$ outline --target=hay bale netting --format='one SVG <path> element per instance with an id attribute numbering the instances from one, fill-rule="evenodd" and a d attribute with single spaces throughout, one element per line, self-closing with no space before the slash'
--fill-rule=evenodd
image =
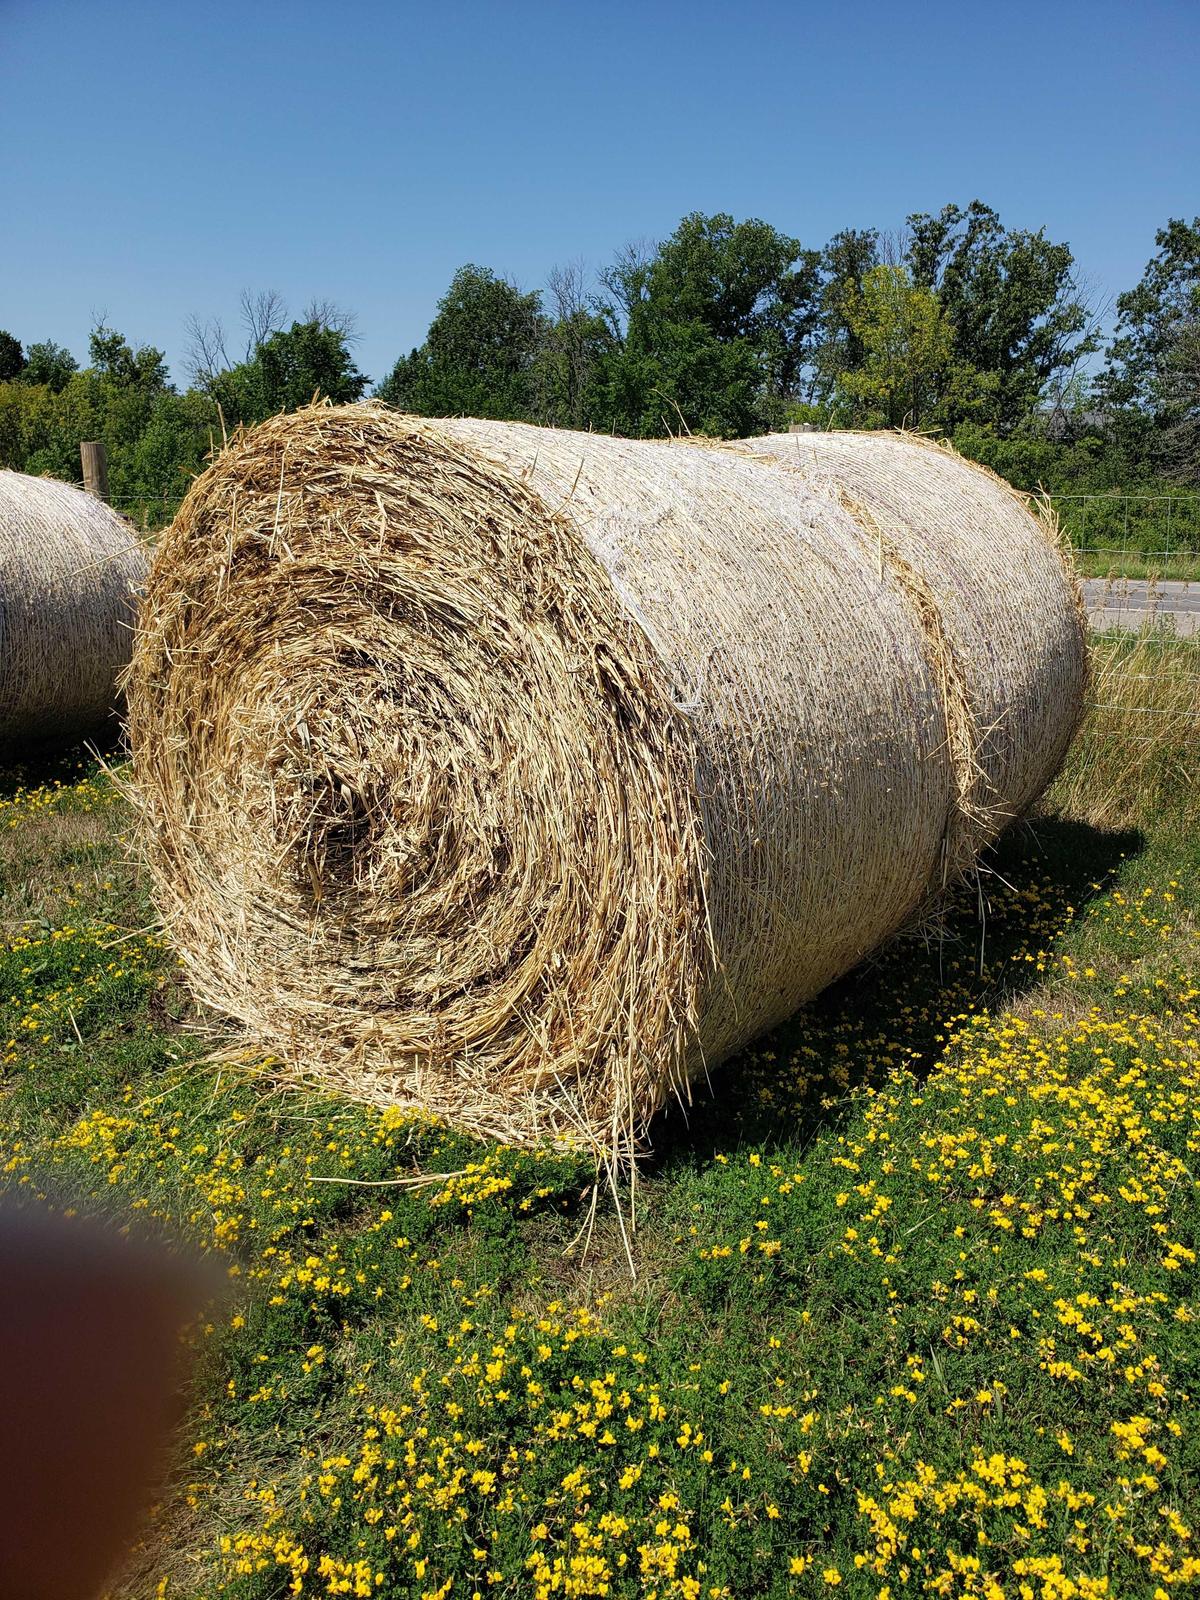
<path id="1" fill-rule="evenodd" d="M 133 770 L 158 906 L 199 997 L 238 1024 L 239 1042 L 278 1059 L 285 1073 L 375 1101 L 425 1106 L 459 1126 L 520 1142 L 574 1133 L 604 1153 L 628 1154 L 663 1101 L 849 968 L 914 914 L 943 874 L 948 842 L 961 828 L 960 744 L 948 740 L 947 648 L 919 584 L 885 559 L 837 492 L 732 449 L 640 442 L 479 421 L 417 421 L 369 404 L 279 417 L 234 442 L 196 483 L 157 552 L 142 612 L 129 687 Z M 1015 609 L 1030 616 L 1035 644 L 1008 662 L 1016 701 L 1042 701 L 1037 743 L 1012 770 L 1014 805 L 1064 751 L 1079 710 L 1084 660 L 1069 577 L 1049 555 L 1037 582 L 1010 584 L 991 597 L 999 620 Z"/>
<path id="2" fill-rule="evenodd" d="M 774 435 L 748 441 L 740 448 L 776 459 L 800 479 L 806 492 L 821 484 L 837 492 L 882 561 L 913 589 L 915 602 L 933 610 L 951 707 L 950 736 L 959 746 L 960 817 L 957 836 L 949 842 L 949 869 L 968 867 L 984 844 L 1035 801 L 1053 777 L 1064 755 L 1063 695 L 1074 695 L 1077 706 L 1086 672 L 1085 621 L 1078 586 L 1052 516 L 995 475 L 946 447 L 915 434 L 840 431 Z"/>
<path id="3" fill-rule="evenodd" d="M 133 590 L 144 581 L 148 561 L 132 526 L 95 497 L 58 480 L 0 471 L 0 747 L 86 732 L 100 726 L 114 709 L 117 676 L 132 654 Z"/>

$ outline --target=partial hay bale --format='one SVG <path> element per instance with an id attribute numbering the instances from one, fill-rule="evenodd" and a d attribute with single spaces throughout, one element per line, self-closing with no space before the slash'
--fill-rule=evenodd
<path id="1" fill-rule="evenodd" d="M 129 660 L 132 646 L 133 590 L 144 580 L 148 562 L 133 527 L 95 497 L 58 480 L 34 477 L 0 470 L 0 746 L 95 730 L 114 710 L 116 677 Z"/>
<path id="2" fill-rule="evenodd" d="M 1033 504 L 988 469 L 969 461 L 947 446 L 911 433 L 835 431 L 765 436 L 736 447 L 781 462 L 809 490 L 818 483 L 832 486 L 900 579 L 914 585 L 914 602 L 932 605 L 950 706 L 949 737 L 959 746 L 960 817 L 948 847 L 948 870 L 963 870 L 1007 823 L 1027 810 L 1057 773 L 1075 724 L 1064 727 L 1060 713 L 1064 695 L 1080 709 L 1087 669 L 1086 622 L 1071 559 L 1049 508 Z"/>
<path id="3" fill-rule="evenodd" d="M 129 682 L 133 776 L 158 907 L 199 997 L 239 1026 L 236 1043 L 276 1057 L 283 1073 L 377 1102 L 423 1106 L 468 1129 L 518 1142 L 574 1135 L 605 1157 L 632 1155 L 657 1107 L 847 969 L 909 919 L 939 881 L 961 810 L 960 753 L 947 738 L 946 671 L 910 579 L 885 559 L 840 494 L 735 450 L 642 442 L 476 421 L 418 421 L 370 404 L 282 416 L 237 439 L 196 483 L 159 548 L 147 588 Z M 1013 806 L 1065 748 L 1078 713 L 1083 661 L 1067 576 L 1050 563 L 1051 581 L 995 595 L 996 609 L 1034 608 L 1045 636 L 1011 667 L 1017 704 L 1046 699 L 1033 746 L 1007 764 Z"/>

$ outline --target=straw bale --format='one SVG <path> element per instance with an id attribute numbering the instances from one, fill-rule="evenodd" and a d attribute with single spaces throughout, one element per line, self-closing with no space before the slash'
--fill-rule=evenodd
<path id="1" fill-rule="evenodd" d="M 808 490 L 819 484 L 836 486 L 885 562 L 929 594 L 937 615 L 927 618 L 932 652 L 947 675 L 948 737 L 959 746 L 960 806 L 946 843 L 949 872 L 966 868 L 986 843 L 1037 799 L 1058 769 L 1076 725 L 1062 716 L 1064 703 L 1080 708 L 1087 669 L 1086 626 L 1070 556 L 1048 506 L 1015 492 L 1003 479 L 944 445 L 911 433 L 834 431 L 766 436 L 736 447 L 783 463 Z"/>
<path id="2" fill-rule="evenodd" d="M 965 668 L 938 657 L 937 585 L 900 557 L 882 560 L 851 497 L 747 453 L 464 420 L 421 421 L 368 405 L 308 409 L 239 436 L 195 484 L 154 559 L 129 681 L 131 747 L 143 842 L 160 911 L 200 998 L 237 1025 L 235 1042 L 275 1056 L 282 1072 L 382 1103 L 422 1106 L 465 1128 L 515 1141 L 576 1136 L 606 1158 L 632 1154 L 656 1108 L 853 965 L 912 916 L 943 876 L 975 746 L 948 738 Z M 1074 637 L 1053 629 L 1071 607 L 1061 566 L 1054 595 L 998 594 L 996 607 L 1042 605 L 1050 638 L 1010 664 L 1018 704 L 1049 702 L 1021 726 L 1064 746 L 1079 709 Z M 1048 761 L 1040 746 L 998 770 L 1012 785 L 995 803 L 1016 808 Z"/>
<path id="3" fill-rule="evenodd" d="M 143 581 L 148 563 L 132 526 L 96 498 L 59 480 L 33 477 L 0 470 L 0 745 L 10 747 L 22 741 L 65 736 L 97 728 L 113 711 L 116 679 L 132 653 L 133 589 Z"/>

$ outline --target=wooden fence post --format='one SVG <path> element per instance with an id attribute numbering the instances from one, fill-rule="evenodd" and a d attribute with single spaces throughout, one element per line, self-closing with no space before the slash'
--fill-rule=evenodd
<path id="1" fill-rule="evenodd" d="M 101 441 L 83 441 L 80 446 L 80 451 L 84 486 L 87 491 L 106 503 L 109 497 L 107 456 L 106 445 Z"/>

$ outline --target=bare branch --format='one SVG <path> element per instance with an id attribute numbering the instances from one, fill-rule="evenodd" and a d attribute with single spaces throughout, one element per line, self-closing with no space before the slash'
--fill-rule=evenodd
<path id="1" fill-rule="evenodd" d="M 876 247 L 880 264 L 895 267 L 906 266 L 910 234 L 906 229 L 883 230 L 878 234 Z"/>
<path id="2" fill-rule="evenodd" d="M 265 290 L 254 293 L 243 289 L 240 302 L 243 322 L 247 332 L 246 360 L 252 359 L 258 348 L 274 333 L 282 331 L 287 320 L 287 308 L 282 296 L 275 290 Z"/>
<path id="3" fill-rule="evenodd" d="M 186 326 L 189 337 L 189 346 L 185 359 L 186 370 L 197 387 L 207 390 L 219 372 L 230 369 L 231 363 L 228 356 L 223 325 L 218 318 L 203 320 L 193 313 L 187 319 Z"/>
<path id="4" fill-rule="evenodd" d="M 600 273 L 600 281 L 613 297 L 621 314 L 627 320 L 632 310 L 643 298 L 649 269 L 658 249 L 657 242 L 643 238 L 629 243 L 620 250 L 612 264 Z"/>
<path id="5" fill-rule="evenodd" d="M 357 342 L 361 337 L 356 313 L 341 306 L 331 299 L 321 299 L 313 298 L 305 308 L 303 314 L 303 321 L 316 323 L 322 329 L 336 333 L 348 344 Z"/>
<path id="6" fill-rule="evenodd" d="M 585 264 L 581 258 L 576 258 L 562 266 L 556 265 L 550 271 L 547 278 L 547 292 L 551 302 L 555 318 L 559 321 L 565 321 L 588 309 L 587 281 L 588 276 Z"/>

